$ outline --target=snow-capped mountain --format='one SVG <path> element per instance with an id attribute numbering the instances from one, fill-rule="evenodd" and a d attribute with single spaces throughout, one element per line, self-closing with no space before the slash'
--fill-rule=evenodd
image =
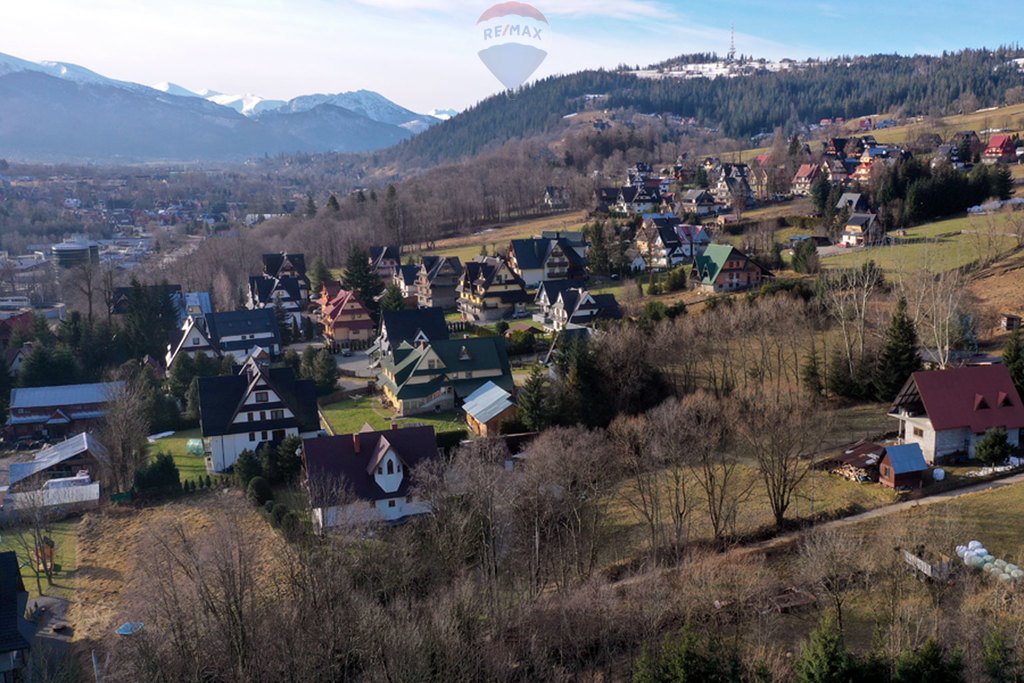
<path id="1" fill-rule="evenodd" d="M 379 94 L 368 90 L 330 94 L 316 94 L 297 97 L 282 106 L 282 110 L 296 113 L 306 111 L 325 104 L 343 108 L 357 113 L 376 121 L 402 127 L 413 133 L 418 133 L 441 121 L 433 117 L 419 114 L 398 105 Z"/>
<path id="2" fill-rule="evenodd" d="M 427 113 L 427 115 L 442 121 L 448 120 L 458 115 L 459 111 L 452 109 L 437 109 L 435 108 Z"/>
<path id="3" fill-rule="evenodd" d="M 368 151 L 389 147 L 441 121 L 435 118 L 414 113 L 371 91 L 302 97 L 286 102 L 253 95 L 233 96 L 210 90 L 193 90 L 169 81 L 149 86 L 112 79 L 80 66 L 59 62 L 33 62 L 0 53 L 0 101 L 4 112 L 0 120 L 0 151 L 8 158 L 33 160 L 118 161 L 242 159 L 257 155 L 297 152 Z"/>

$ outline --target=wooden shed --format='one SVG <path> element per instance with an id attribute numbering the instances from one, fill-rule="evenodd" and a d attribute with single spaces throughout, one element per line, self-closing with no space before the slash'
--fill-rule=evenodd
<path id="1" fill-rule="evenodd" d="M 921 488 L 923 481 L 923 474 L 929 469 L 921 448 L 916 442 L 902 445 L 887 447 L 885 453 L 879 465 L 879 479 L 880 483 L 891 488 Z"/>

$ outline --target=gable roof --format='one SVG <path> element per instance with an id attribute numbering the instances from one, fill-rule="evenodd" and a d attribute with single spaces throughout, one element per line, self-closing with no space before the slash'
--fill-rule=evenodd
<path id="1" fill-rule="evenodd" d="M 891 412 L 896 413 L 902 407 L 912 412 L 920 404 L 936 431 L 967 428 L 977 435 L 996 427 L 1024 428 L 1024 404 L 1005 365 L 985 366 L 971 366 L 953 369 L 917 372 L 912 375 L 894 402 Z"/>
<path id="2" fill-rule="evenodd" d="M 222 345 L 224 337 L 271 333 L 272 337 L 271 343 L 280 344 L 280 333 L 274 311 L 268 307 L 263 309 L 209 313 L 204 316 L 206 333 L 211 342 L 218 345 Z"/>
<path id="3" fill-rule="evenodd" d="M 0 553 L 0 653 L 6 653 L 29 649 L 30 645 L 19 627 L 24 618 L 23 614 L 19 613 L 22 608 L 20 599 L 26 592 L 19 568 L 16 554 L 13 550 Z"/>
<path id="4" fill-rule="evenodd" d="M 920 444 L 916 443 L 907 443 L 909 444 L 890 446 L 886 447 L 884 459 L 888 459 L 893 469 L 894 474 L 901 474 L 925 471 L 928 469 Z"/>
<path id="5" fill-rule="evenodd" d="M 818 174 L 821 168 L 816 164 L 811 164 L 802 164 L 798 170 L 794 177 L 794 182 L 810 180 L 813 180 Z"/>
<path id="6" fill-rule="evenodd" d="M 112 394 L 116 393 L 124 386 L 124 382 L 112 382 L 108 383 L 98 383 L 12 389 L 10 403 L 10 410 L 80 405 L 101 404 L 108 402 Z"/>
<path id="7" fill-rule="evenodd" d="M 1014 147 L 1013 141 L 1010 135 L 998 134 L 991 137 L 987 146 L 986 152 L 995 151 L 1004 151 L 1015 148 Z"/>
<path id="8" fill-rule="evenodd" d="M 70 459 L 87 452 L 91 453 L 101 459 L 106 457 L 108 451 L 91 433 L 81 433 L 62 442 L 44 449 L 35 455 L 32 461 L 21 463 L 11 463 L 10 468 L 9 484 L 13 485 Z"/>
<path id="9" fill-rule="evenodd" d="M 264 273 L 272 277 L 276 277 L 285 266 L 290 264 L 297 273 L 304 276 L 306 272 L 305 256 L 301 253 L 274 253 L 270 254 L 263 254 L 262 258 L 264 266 Z"/>
<path id="10" fill-rule="evenodd" d="M 487 382 L 467 397 L 463 406 L 464 412 L 479 422 L 486 423 L 498 416 L 510 408 L 515 407 L 510 393 L 493 382 Z"/>
<path id="11" fill-rule="evenodd" d="M 456 256 L 451 257 L 435 256 L 426 256 L 422 259 L 420 268 L 425 271 L 429 282 L 433 282 L 443 270 L 447 267 L 451 269 L 455 277 L 461 277 L 464 268 L 460 258 Z"/>
<path id="12" fill-rule="evenodd" d="M 562 293 L 569 289 L 585 286 L 582 282 L 570 279 L 562 280 L 545 280 L 541 282 L 538 289 L 537 298 L 535 303 L 540 304 L 542 297 L 550 305 L 554 304 Z"/>
<path id="13" fill-rule="evenodd" d="M 302 298 L 299 280 L 292 276 L 275 277 L 259 276 L 252 276 L 249 280 L 250 294 L 255 303 L 266 305 L 273 304 L 273 293 L 279 289 L 283 291 L 288 295 L 288 299 L 295 302 L 301 302 Z"/>
<path id="14" fill-rule="evenodd" d="M 371 263 L 375 267 L 380 266 L 383 261 L 388 260 L 394 261 L 400 263 L 401 257 L 401 250 L 396 246 L 371 246 L 368 251 Z"/>
<path id="15" fill-rule="evenodd" d="M 298 380 L 290 367 L 261 369 L 261 379 L 281 398 L 281 403 L 261 404 L 258 410 L 267 411 L 285 407 L 291 410 L 295 417 L 282 420 L 267 420 L 239 423 L 233 426 L 232 422 L 254 383 L 245 366 L 238 374 L 222 376 L 199 378 L 198 385 L 201 429 L 205 437 L 247 432 L 280 429 L 295 426 L 301 432 L 310 432 L 319 430 L 319 414 L 314 380 Z"/>
<path id="16" fill-rule="evenodd" d="M 860 193 L 843 193 L 836 205 L 836 210 L 841 210 L 844 208 L 850 208 L 854 210 L 866 206 L 866 202 L 863 195 Z"/>
<path id="17" fill-rule="evenodd" d="M 696 255 L 694 259 L 694 268 L 702 280 L 706 282 L 714 282 L 731 259 L 739 257 L 766 273 L 770 272 L 759 264 L 748 257 L 742 252 L 730 245 L 712 244 L 706 248 L 705 253 Z"/>
<path id="18" fill-rule="evenodd" d="M 439 457 L 435 434 L 432 425 L 384 431 L 364 431 L 354 434 L 305 440 L 303 444 L 303 458 L 309 486 L 310 503 L 314 508 L 337 504 L 332 495 L 334 486 L 345 486 L 349 493 L 363 500 L 373 501 L 407 496 L 416 484 L 415 468 L 422 463 Z M 386 453 L 386 448 L 393 450 L 404 466 L 402 481 L 397 491 L 388 493 L 379 487 L 372 473 L 371 462 Z"/>
<path id="19" fill-rule="evenodd" d="M 510 243 L 510 253 L 514 254 L 516 265 L 522 270 L 534 270 L 543 268 L 556 245 L 559 246 L 572 266 L 580 266 L 580 261 L 578 255 L 570 242 L 564 238 L 551 239 L 535 238 L 528 239 L 513 239 Z"/>
<path id="20" fill-rule="evenodd" d="M 421 333 L 430 341 L 449 339 L 448 327 L 444 312 L 441 308 L 434 308 L 413 309 L 382 312 L 382 335 L 386 336 L 389 344 L 396 347 L 403 342 L 414 342 Z"/>
<path id="21" fill-rule="evenodd" d="M 852 213 L 846 223 L 846 228 L 855 227 L 859 228 L 863 231 L 870 229 L 875 223 L 877 219 L 877 216 L 873 214 L 863 213 Z"/>

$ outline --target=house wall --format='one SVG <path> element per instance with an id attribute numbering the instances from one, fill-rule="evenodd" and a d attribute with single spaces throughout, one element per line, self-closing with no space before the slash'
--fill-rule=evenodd
<path id="1" fill-rule="evenodd" d="M 430 513 L 431 509 L 427 502 L 412 496 L 405 497 L 398 496 L 375 501 L 361 501 L 340 506 L 314 508 L 311 515 L 313 523 L 319 532 L 331 529 L 361 524 L 397 521 L 406 517 Z"/>
<path id="2" fill-rule="evenodd" d="M 211 455 L 212 467 L 215 472 L 223 472 L 234 465 L 241 453 L 245 450 L 256 450 L 262 442 L 272 439 L 272 433 L 267 433 L 267 438 L 264 440 L 262 431 L 250 432 L 209 437 L 209 451 Z M 285 438 L 300 435 L 297 427 L 290 427 L 285 429 Z M 308 438 L 316 436 L 315 432 L 301 435 Z"/>

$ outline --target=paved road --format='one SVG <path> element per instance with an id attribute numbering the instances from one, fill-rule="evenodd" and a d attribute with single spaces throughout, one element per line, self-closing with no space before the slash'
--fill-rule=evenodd
<path id="1" fill-rule="evenodd" d="M 926 506 L 947 501 L 981 492 L 1024 483 L 1024 474 L 1018 474 L 1007 478 L 986 482 L 947 491 L 927 497 L 886 506 L 855 515 L 815 525 L 811 527 L 783 534 L 764 541 L 737 548 L 737 552 L 763 552 L 781 548 L 798 540 L 805 534 L 812 530 L 840 529 L 873 519 L 885 517 L 918 507 Z"/>

